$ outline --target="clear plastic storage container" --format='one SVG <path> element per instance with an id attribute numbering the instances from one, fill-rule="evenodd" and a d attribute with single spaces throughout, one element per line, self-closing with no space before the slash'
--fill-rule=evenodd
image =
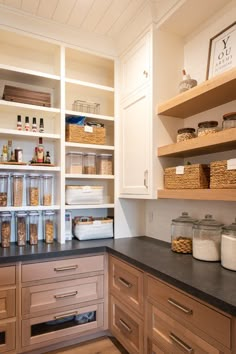
<path id="1" fill-rule="evenodd" d="M 223 116 L 223 121 L 222 126 L 223 130 L 231 128 L 235 128 L 236 126 L 236 112 L 231 112 L 229 113 L 228 113 L 224 115 Z"/>
<path id="2" fill-rule="evenodd" d="M 193 257 L 200 260 L 209 261 L 219 261 L 220 259 L 221 237 L 221 233 L 223 224 L 213 219 L 211 215 L 207 214 L 204 219 L 194 224 L 193 231 Z"/>
<path id="3" fill-rule="evenodd" d="M 10 247 L 11 233 L 11 222 L 12 216 L 10 212 L 1 212 L 0 215 L 1 234 L 1 244 L 3 248 L 5 248 Z"/>
<path id="4" fill-rule="evenodd" d="M 40 201 L 40 175 L 33 174 L 29 174 L 28 176 L 27 174 L 27 204 L 30 206 L 38 206 Z"/>
<path id="5" fill-rule="evenodd" d="M 178 133 L 177 136 L 177 142 L 180 142 L 188 140 L 196 137 L 195 130 L 194 128 L 182 128 L 180 129 L 179 129 L 177 133 Z"/>
<path id="6" fill-rule="evenodd" d="M 87 174 L 96 174 L 96 153 L 88 153 L 84 155 L 84 173 Z"/>
<path id="7" fill-rule="evenodd" d="M 53 211 L 45 211 L 43 215 L 43 229 L 44 239 L 47 244 L 53 243 L 55 236 L 55 212 Z"/>
<path id="8" fill-rule="evenodd" d="M 187 212 L 183 212 L 181 216 L 177 218 L 172 220 L 171 229 L 171 247 L 172 251 L 179 253 L 192 253 L 192 239 L 193 225 L 197 220 L 190 217 Z"/>
<path id="9" fill-rule="evenodd" d="M 98 155 L 97 156 L 97 173 L 103 175 L 112 175 L 113 173 L 113 167 L 112 158 L 112 154 L 100 154 Z"/>
<path id="10" fill-rule="evenodd" d="M 9 175 L 6 173 L 1 173 L 0 176 L 0 206 L 4 206 L 3 207 L 7 206 L 8 200 L 8 185 Z"/>
<path id="11" fill-rule="evenodd" d="M 218 130 L 219 132 L 218 123 L 217 121 L 203 121 L 205 122 L 201 122 L 198 124 L 198 128 L 197 133 L 198 137 L 212 134 L 216 133 Z"/>
<path id="12" fill-rule="evenodd" d="M 53 187 L 53 176 L 51 175 L 43 175 L 42 178 L 42 189 L 41 204 L 45 206 L 49 206 L 52 205 Z"/>
<path id="13" fill-rule="evenodd" d="M 39 222 L 39 212 L 35 211 L 30 211 L 29 214 L 29 241 L 30 245 L 36 245 L 38 244 L 38 240 Z"/>
<path id="14" fill-rule="evenodd" d="M 223 227 L 222 231 L 221 248 L 221 265 L 226 268 L 231 270 L 236 271 L 236 220 L 235 218 L 235 222 L 228 226 Z"/>
<path id="15" fill-rule="evenodd" d="M 27 213 L 24 211 L 17 211 L 19 212 L 15 212 L 15 220 L 16 232 L 17 242 L 18 246 L 25 246 L 27 239 Z"/>
<path id="16" fill-rule="evenodd" d="M 66 172 L 69 173 L 78 174 L 82 174 L 83 172 L 83 153 L 81 152 L 68 152 L 66 155 Z"/>
<path id="17" fill-rule="evenodd" d="M 23 204 L 23 200 L 24 182 L 24 174 L 15 173 L 11 175 L 12 179 L 12 185 L 11 183 L 12 189 L 12 205 L 15 206 L 22 206 Z"/>

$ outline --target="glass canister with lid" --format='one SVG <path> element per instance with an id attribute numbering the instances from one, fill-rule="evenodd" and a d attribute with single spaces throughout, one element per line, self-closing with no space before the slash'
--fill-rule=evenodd
<path id="1" fill-rule="evenodd" d="M 197 133 L 198 137 L 212 134 L 216 133 L 218 130 L 219 132 L 218 123 L 217 121 L 203 121 L 205 122 L 201 122 L 198 124 L 198 128 Z"/>
<path id="2" fill-rule="evenodd" d="M 11 221 L 12 217 L 11 212 L 1 212 L 0 214 L 1 232 L 1 244 L 3 248 L 5 248 L 10 247 L 11 235 Z"/>
<path id="3" fill-rule="evenodd" d="M 9 175 L 6 173 L 1 173 L 0 176 L 0 206 L 4 207 L 7 206 L 8 202 L 8 185 Z"/>
<path id="4" fill-rule="evenodd" d="M 27 175 L 27 204 L 30 206 L 38 206 L 40 201 L 40 175 L 34 174 L 31 174 Z"/>
<path id="5" fill-rule="evenodd" d="M 45 242 L 49 244 L 54 242 L 55 234 L 55 212 L 52 210 L 48 210 L 44 212 L 43 217 L 43 228 L 44 238 Z"/>
<path id="6" fill-rule="evenodd" d="M 220 259 L 221 237 L 221 233 L 223 224 L 213 219 L 212 215 L 208 214 L 204 216 L 206 217 L 193 225 L 193 257 L 200 260 L 209 261 L 219 261 Z"/>
<path id="7" fill-rule="evenodd" d="M 172 220 L 171 229 L 171 248 L 174 252 L 187 254 L 188 253 L 192 253 L 192 235 L 193 225 L 197 220 L 190 217 L 187 212 L 183 212 L 181 216 L 177 218 Z"/>
<path id="8" fill-rule="evenodd" d="M 221 247 L 221 265 L 226 268 L 231 270 L 236 271 L 236 219 L 235 217 L 235 222 L 228 226 L 224 226 L 222 230 Z"/>
<path id="9" fill-rule="evenodd" d="M 15 213 L 15 224 L 16 228 L 17 244 L 19 246 L 24 246 L 26 245 L 27 237 L 27 212 L 23 211 L 18 211 L 16 212 Z"/>
<path id="10" fill-rule="evenodd" d="M 193 128 L 182 128 L 177 131 L 177 143 L 180 142 L 188 140 L 196 137 L 195 133 L 195 129 Z"/>
<path id="11" fill-rule="evenodd" d="M 224 114 L 223 117 L 223 121 L 222 126 L 223 130 L 231 128 L 235 128 L 236 126 L 236 112 L 229 112 L 231 113 Z"/>

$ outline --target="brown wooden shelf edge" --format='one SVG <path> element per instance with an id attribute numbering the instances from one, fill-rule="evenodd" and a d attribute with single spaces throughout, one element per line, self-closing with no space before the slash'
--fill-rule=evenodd
<path id="1" fill-rule="evenodd" d="M 157 156 L 160 157 L 188 157 L 192 156 L 218 152 L 222 151 L 222 147 L 224 151 L 236 149 L 236 128 L 230 128 L 232 129 L 223 130 L 218 132 L 214 134 L 209 135 L 195 138 L 181 142 L 173 144 L 166 145 L 158 148 L 157 151 Z"/>
<path id="2" fill-rule="evenodd" d="M 236 189 L 186 189 L 178 190 L 165 189 L 161 190 L 157 190 L 157 198 L 160 199 L 181 199 L 196 200 L 229 201 L 236 201 Z"/>
<path id="3" fill-rule="evenodd" d="M 234 68 L 205 81 L 193 88 L 178 95 L 158 105 L 157 114 L 175 117 L 180 118 L 185 118 L 199 113 L 232 101 L 236 99 L 236 69 Z"/>

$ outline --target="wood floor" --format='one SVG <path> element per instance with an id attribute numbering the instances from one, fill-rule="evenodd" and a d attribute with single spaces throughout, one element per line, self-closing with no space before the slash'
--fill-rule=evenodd
<path id="1" fill-rule="evenodd" d="M 120 351 L 118 348 L 112 341 L 112 340 L 106 337 L 106 338 L 97 339 L 88 343 L 71 347 L 55 351 L 46 354 L 98 354 L 121 354 L 127 353 L 127 352 L 120 348 Z"/>

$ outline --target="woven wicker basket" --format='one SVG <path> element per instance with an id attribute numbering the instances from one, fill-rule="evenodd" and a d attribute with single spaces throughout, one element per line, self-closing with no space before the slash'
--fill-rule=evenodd
<path id="1" fill-rule="evenodd" d="M 166 168 L 164 174 L 164 185 L 166 189 L 202 189 L 210 187 L 209 186 L 210 170 L 208 165 L 195 164 L 193 165 L 188 165 L 184 166 L 184 174 L 176 174 L 176 167 Z"/>
<path id="2" fill-rule="evenodd" d="M 216 161 L 211 163 L 210 166 L 210 188 L 215 189 L 219 189 L 236 188 L 236 170 L 227 170 L 227 160 L 222 160 L 224 161 Z"/>
<path id="3" fill-rule="evenodd" d="M 106 139 L 106 129 L 103 127 L 90 127 L 92 128 L 92 132 L 90 132 L 86 131 L 84 126 L 80 126 L 75 124 L 67 124 L 66 127 L 66 141 L 69 142 L 92 144 L 105 145 Z"/>

